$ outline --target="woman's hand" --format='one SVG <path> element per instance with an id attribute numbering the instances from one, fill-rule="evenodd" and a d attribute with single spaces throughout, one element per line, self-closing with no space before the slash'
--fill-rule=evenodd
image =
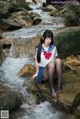
<path id="1" fill-rule="evenodd" d="M 35 79 L 38 75 L 38 73 L 35 73 L 32 77 L 32 79 Z"/>

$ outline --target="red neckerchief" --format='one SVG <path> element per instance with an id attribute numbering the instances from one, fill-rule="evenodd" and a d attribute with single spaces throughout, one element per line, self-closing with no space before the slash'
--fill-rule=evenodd
<path id="1" fill-rule="evenodd" d="M 48 52 L 44 51 L 44 55 L 46 59 L 49 59 L 51 57 L 52 53 L 53 52 Z"/>

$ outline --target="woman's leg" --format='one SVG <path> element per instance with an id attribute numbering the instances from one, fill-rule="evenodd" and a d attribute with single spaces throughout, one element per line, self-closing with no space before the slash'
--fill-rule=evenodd
<path id="1" fill-rule="evenodd" d="M 57 95 L 54 89 L 53 84 L 54 77 L 55 67 L 55 63 L 54 62 L 50 62 L 48 65 L 48 76 L 50 87 L 50 92 L 53 97 L 57 97 Z"/>
<path id="2" fill-rule="evenodd" d="M 55 62 L 56 64 L 56 69 L 58 80 L 58 92 L 62 92 L 62 64 L 60 59 L 58 58 L 57 57 Z"/>

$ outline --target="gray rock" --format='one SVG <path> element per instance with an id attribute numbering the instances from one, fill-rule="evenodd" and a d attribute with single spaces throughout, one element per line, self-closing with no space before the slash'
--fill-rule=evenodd
<path id="1" fill-rule="evenodd" d="M 12 20 L 8 19 L 1 19 L 0 22 L 0 28 L 4 30 L 13 30 L 18 29 L 23 27 Z"/>
<path id="2" fill-rule="evenodd" d="M 9 87 L 4 86 L 0 85 L 0 110 L 7 110 L 11 111 L 16 109 L 17 108 L 22 104 L 22 100 L 20 99 L 22 99 L 22 95 L 20 93 L 12 91 L 11 90 Z"/>
<path id="3" fill-rule="evenodd" d="M 80 27 L 69 27 L 71 28 L 66 28 L 62 30 L 60 30 L 56 32 L 55 31 L 55 36 L 54 40 L 58 50 L 59 55 L 61 58 L 66 57 L 72 55 L 79 54 L 80 52 L 80 44 L 79 46 L 80 42 L 80 39 L 79 41 L 80 37 Z"/>

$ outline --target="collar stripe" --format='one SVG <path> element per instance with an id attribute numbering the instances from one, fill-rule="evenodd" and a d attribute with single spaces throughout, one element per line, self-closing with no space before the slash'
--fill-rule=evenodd
<path id="1" fill-rule="evenodd" d="M 53 50 L 55 46 L 54 45 L 50 45 L 48 51 L 49 52 Z M 41 51 L 44 52 L 46 50 L 42 47 Z"/>

